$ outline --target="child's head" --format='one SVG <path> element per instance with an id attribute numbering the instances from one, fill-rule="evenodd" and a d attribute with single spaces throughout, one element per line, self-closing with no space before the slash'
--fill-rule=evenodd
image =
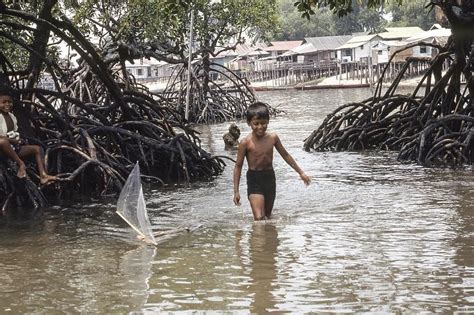
<path id="1" fill-rule="evenodd" d="M 235 123 L 231 123 L 231 125 L 229 127 L 229 134 L 233 136 L 236 139 L 238 139 L 241 133 L 239 128 Z"/>
<path id="2" fill-rule="evenodd" d="M 247 108 L 246 115 L 247 123 L 251 122 L 252 118 L 269 120 L 270 116 L 269 112 L 268 105 L 262 102 L 256 102 L 252 104 Z"/>
<path id="3" fill-rule="evenodd" d="M 9 112 L 10 112 L 13 104 L 13 91 L 8 87 L 6 87 L 0 86 L 0 112 L 4 113 Z"/>

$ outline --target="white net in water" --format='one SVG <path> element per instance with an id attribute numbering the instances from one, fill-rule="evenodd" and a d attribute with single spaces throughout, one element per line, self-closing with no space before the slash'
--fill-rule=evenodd
<path id="1" fill-rule="evenodd" d="M 139 166 L 138 161 L 130 174 L 120 194 L 117 204 L 117 213 L 138 233 L 145 238 L 145 241 L 148 241 L 156 245 L 156 241 L 154 237 L 150 221 L 149 220 L 143 193 L 141 182 Z"/>

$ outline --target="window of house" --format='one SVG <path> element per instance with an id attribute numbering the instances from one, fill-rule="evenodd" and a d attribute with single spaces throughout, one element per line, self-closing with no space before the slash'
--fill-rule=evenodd
<path id="1" fill-rule="evenodd" d="M 139 68 L 138 70 L 137 68 L 137 74 L 138 76 L 142 76 L 143 74 L 143 69 Z"/>
<path id="2" fill-rule="evenodd" d="M 343 52 L 343 56 L 351 56 L 351 49 L 345 49 Z"/>
<path id="3" fill-rule="evenodd" d="M 148 68 L 147 69 L 147 76 L 150 77 L 151 77 L 152 73 L 152 69 L 150 67 Z"/>
<path id="4" fill-rule="evenodd" d="M 364 49 L 364 45 L 360 46 L 360 49 L 363 50 Z"/>
<path id="5" fill-rule="evenodd" d="M 427 53 L 427 47 L 425 46 L 420 46 L 420 53 L 423 54 Z"/>
<path id="6" fill-rule="evenodd" d="M 383 53 L 383 51 L 382 50 L 378 50 L 378 55 L 382 55 Z"/>

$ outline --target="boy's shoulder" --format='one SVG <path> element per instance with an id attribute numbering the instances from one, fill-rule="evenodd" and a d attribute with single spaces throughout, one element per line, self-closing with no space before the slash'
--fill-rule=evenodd
<path id="1" fill-rule="evenodd" d="M 275 132 L 266 132 L 265 138 L 277 139 L 278 137 L 277 133 Z M 241 142 L 248 142 L 252 140 L 252 133 L 250 133 L 244 137 L 239 141 Z"/>
<path id="2" fill-rule="evenodd" d="M 279 138 L 276 132 L 267 132 L 267 137 L 273 141 L 275 141 L 276 142 Z"/>
<path id="3" fill-rule="evenodd" d="M 245 147 L 249 144 L 249 143 L 251 140 L 251 134 L 247 135 L 241 139 L 240 138 L 239 145 Z"/>

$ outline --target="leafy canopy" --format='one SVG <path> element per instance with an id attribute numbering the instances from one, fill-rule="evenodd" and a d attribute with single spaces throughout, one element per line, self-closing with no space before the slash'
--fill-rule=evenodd
<path id="1" fill-rule="evenodd" d="M 344 16 L 353 11 L 353 2 L 366 5 L 368 9 L 369 8 L 379 8 L 384 4 L 389 2 L 393 2 L 398 4 L 398 5 L 402 4 L 403 0 L 338 0 L 296 0 L 295 5 L 298 9 L 298 11 L 302 12 L 302 16 L 308 19 L 315 14 L 314 8 L 328 7 L 331 11 L 339 16 Z"/>
<path id="2" fill-rule="evenodd" d="M 230 41 L 242 42 L 246 37 L 264 37 L 274 26 L 276 21 L 275 10 L 275 0 L 247 0 L 244 7 L 241 0 L 163 0 L 159 1 L 145 0 L 104 0 L 100 1 L 90 0 L 69 0 L 73 9 L 74 21 L 85 32 L 89 32 L 100 39 L 114 43 L 119 43 L 144 55 L 150 54 L 155 57 L 173 55 L 182 61 L 189 50 L 187 37 L 189 33 L 191 10 L 195 13 L 194 29 L 195 37 L 195 45 L 203 51 L 212 52 L 217 45 L 225 45 Z"/>

